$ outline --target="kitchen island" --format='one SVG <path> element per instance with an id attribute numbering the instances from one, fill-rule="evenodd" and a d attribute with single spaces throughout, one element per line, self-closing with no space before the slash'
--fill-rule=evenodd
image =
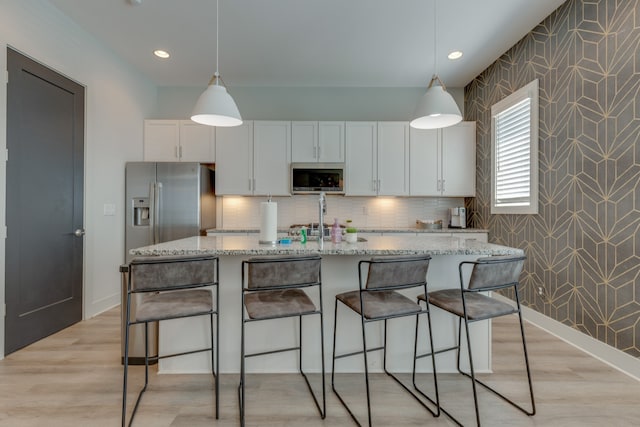
<path id="1" fill-rule="evenodd" d="M 458 287 L 458 262 L 486 256 L 522 254 L 522 250 L 459 237 L 399 234 L 383 236 L 367 236 L 367 242 L 333 244 L 329 242 L 308 241 L 305 245 L 296 240 L 288 244 L 266 245 L 259 244 L 257 235 L 238 236 L 234 235 L 192 237 L 131 250 L 131 254 L 148 256 L 211 253 L 220 257 L 220 366 L 223 373 L 239 372 L 239 361 L 241 318 L 241 261 L 253 256 L 319 253 L 323 257 L 322 270 L 326 369 L 330 372 L 331 362 L 335 295 L 342 292 L 358 289 L 357 261 L 375 256 L 393 255 L 430 254 L 432 258 L 427 276 L 428 290 Z M 207 322 L 204 318 L 164 321 L 159 330 L 159 354 L 177 351 L 185 351 L 201 346 L 208 336 Z M 296 322 L 292 319 L 280 319 L 250 325 L 247 334 L 247 351 L 264 350 L 291 345 L 297 338 Z M 415 318 L 410 317 L 390 322 L 388 366 L 398 371 L 411 371 L 412 363 Z M 247 363 L 247 372 L 297 372 L 297 353 L 291 352 L 258 358 Z M 194 354 L 160 361 L 159 370 L 166 373 L 193 373 L 211 371 L 207 354 Z M 361 345 L 360 321 L 358 317 L 348 310 L 339 310 L 341 318 L 338 345 L 342 351 L 357 350 Z M 491 371 L 489 322 L 474 323 L 474 358 L 476 369 L 481 372 Z M 457 320 L 438 310 L 432 310 L 434 345 L 438 348 L 453 345 Z M 319 350 L 317 320 L 305 319 L 305 364 L 312 371 L 321 369 L 313 354 Z M 455 371 L 455 352 L 437 357 L 439 371 Z M 341 361 L 339 371 L 362 371 L 362 361 L 356 358 Z M 368 333 L 373 343 L 382 337 L 382 323 L 368 325 Z M 373 353 L 369 359 L 373 371 L 381 370 L 382 358 Z M 426 348 L 426 317 L 422 317 L 420 347 Z M 428 371 L 430 364 L 427 359 L 423 359 L 420 370 Z M 409 297 L 414 297 L 419 292 L 417 288 Z"/>

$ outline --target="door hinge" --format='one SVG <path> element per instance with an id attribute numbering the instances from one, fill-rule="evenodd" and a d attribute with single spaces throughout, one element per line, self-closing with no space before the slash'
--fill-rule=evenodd
<path id="1" fill-rule="evenodd" d="M 1 227 L 0 228 L 0 238 L 5 239 L 7 238 L 7 229 L 6 225 Z"/>
<path id="2" fill-rule="evenodd" d="M 9 80 L 9 71 L 7 70 L 5 70 L 5 83 L 8 84 Z"/>
<path id="3" fill-rule="evenodd" d="M 0 160 L 7 162 L 8 160 L 8 149 L 7 149 L 0 151 L 0 157 L 3 157 Z"/>
<path id="4" fill-rule="evenodd" d="M 3 311 L 2 316 L 5 317 L 6 317 L 7 310 L 6 309 L 6 303 L 4 303 L 3 306 Z"/>

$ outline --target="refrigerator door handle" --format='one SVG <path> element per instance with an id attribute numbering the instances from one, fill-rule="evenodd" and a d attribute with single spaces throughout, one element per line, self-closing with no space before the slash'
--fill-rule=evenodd
<path id="1" fill-rule="evenodd" d="M 149 205 L 150 209 L 149 222 L 149 241 L 152 245 L 156 243 L 155 238 L 156 232 L 155 234 L 156 224 L 156 207 L 155 209 L 156 203 L 156 183 L 152 182 L 149 186 L 150 201 Z"/>
<path id="2" fill-rule="evenodd" d="M 154 208 L 154 216 L 155 218 L 153 230 L 154 235 L 153 238 L 153 244 L 157 244 L 160 243 L 159 229 L 161 221 L 160 214 L 160 209 L 162 193 L 162 183 L 157 181 L 154 185 L 154 193 L 155 191 L 153 210 Z"/>

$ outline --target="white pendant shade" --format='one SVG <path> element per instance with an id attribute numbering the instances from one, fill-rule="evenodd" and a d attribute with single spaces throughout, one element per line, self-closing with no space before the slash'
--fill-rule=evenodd
<path id="1" fill-rule="evenodd" d="M 224 86 L 213 83 L 211 83 L 206 90 L 202 93 L 197 102 L 192 113 L 191 120 L 197 123 L 213 126 L 228 127 L 237 126 L 242 124 L 242 119 L 235 102 L 229 94 Z"/>
<path id="2" fill-rule="evenodd" d="M 458 123 L 462 120 L 462 115 L 453 97 L 440 85 L 432 85 L 423 96 L 420 100 L 415 110 L 410 126 L 419 129 L 434 129 L 446 127 L 454 125 Z"/>

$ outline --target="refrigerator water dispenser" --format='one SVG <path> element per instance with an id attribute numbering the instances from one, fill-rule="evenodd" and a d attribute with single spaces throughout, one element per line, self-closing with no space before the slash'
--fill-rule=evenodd
<path id="1" fill-rule="evenodd" d="M 149 198 L 135 198 L 132 200 L 133 210 L 133 226 L 150 226 L 150 215 Z"/>

